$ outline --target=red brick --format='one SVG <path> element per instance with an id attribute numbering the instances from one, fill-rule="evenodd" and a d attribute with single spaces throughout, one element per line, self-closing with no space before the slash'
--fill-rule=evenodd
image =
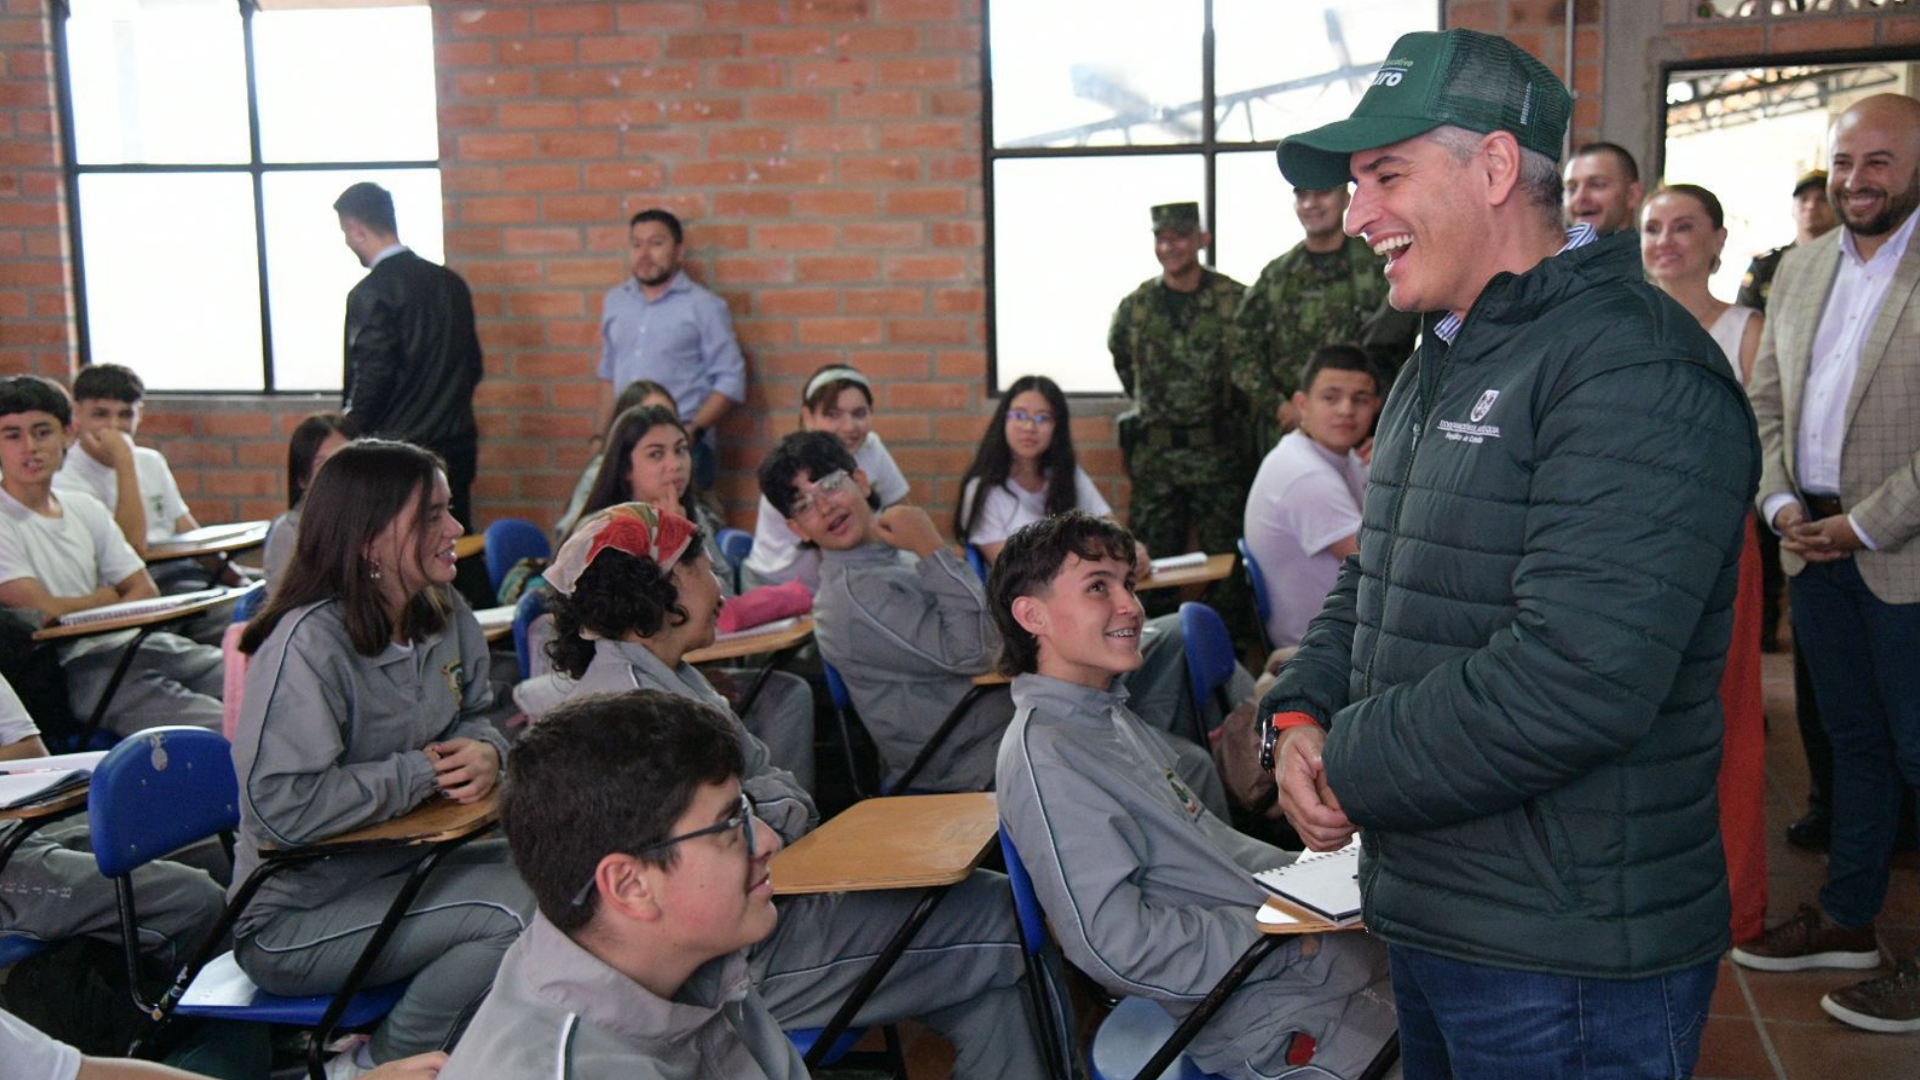
<path id="1" fill-rule="evenodd" d="M 203 491 L 210 496 L 270 496 L 279 490 L 273 475 L 268 473 L 249 471 L 210 470 L 201 474 Z"/>
<path id="2" fill-rule="evenodd" d="M 475 389 L 473 401 L 476 406 L 496 408 L 510 407 L 517 408 L 542 408 L 545 404 L 542 384 L 487 380 L 481 382 Z M 484 438 L 481 442 L 481 456 L 484 460 L 491 453 L 500 453 L 504 448 L 494 446 Z"/>
<path id="3" fill-rule="evenodd" d="M 931 225 L 932 242 L 935 247 L 949 247 L 980 248 L 984 242 L 982 229 L 980 225 L 970 222 L 936 222 Z"/>
<path id="4" fill-rule="evenodd" d="M 498 123 L 500 127 L 515 128 L 573 127 L 578 123 L 579 109 L 575 104 L 567 102 L 503 102 L 498 107 Z"/>
<path id="5" fill-rule="evenodd" d="M 899 215 L 955 215 L 965 213 L 967 206 L 967 191 L 962 188 L 917 188 L 888 191 L 884 205 L 887 213 Z"/>
<path id="6" fill-rule="evenodd" d="M 933 298 L 933 307 L 935 311 L 943 313 L 977 315 L 983 314 L 985 310 L 985 292 L 980 289 L 944 289 L 935 291 Z"/>
<path id="7" fill-rule="evenodd" d="M 793 197 L 793 213 L 802 216 L 871 216 L 876 212 L 877 201 L 874 192 L 838 190 L 808 190 L 795 193 Z"/>
<path id="8" fill-rule="evenodd" d="M 714 99 L 676 99 L 663 104 L 662 117 L 666 122 L 717 122 L 739 120 L 743 114 L 743 106 L 739 99 L 718 98 Z"/>
<path id="9" fill-rule="evenodd" d="M 723 0 L 723 2 L 710 2 L 703 4 L 701 23 L 711 26 L 741 26 L 774 25 L 785 21 L 784 5 L 776 0 Z"/>
<path id="10" fill-rule="evenodd" d="M 920 314 L 926 310 L 925 291 L 917 289 L 850 289 L 845 292 L 846 309 L 849 314 L 885 315 L 890 314 Z"/>
<path id="11" fill-rule="evenodd" d="M 830 100 L 825 94 L 808 93 L 804 94 L 760 95 L 751 99 L 748 112 L 756 121 L 816 121 L 828 119 L 832 112 Z"/>
<path id="12" fill-rule="evenodd" d="M 1807 18 L 1799 20 L 1778 19 L 1774 22 L 1768 40 L 1768 52 L 1773 53 L 1823 52 L 1871 47 L 1875 42 L 1875 23 L 1869 19 L 1855 17 L 1846 19 L 1824 18 Z"/>
<path id="13" fill-rule="evenodd" d="M 456 10 L 448 22 L 454 35 L 460 37 L 525 37 L 529 31 L 530 17 L 528 11 L 495 5 L 484 10 Z"/>
<path id="14" fill-rule="evenodd" d="M 544 200 L 545 218 L 552 221 L 591 221 L 604 222 L 613 220 L 622 216 L 619 198 L 613 195 L 551 195 Z"/>
<path id="15" fill-rule="evenodd" d="M 502 44 L 503 63 L 514 64 L 541 65 L 570 64 L 574 62 L 576 57 L 575 38 L 539 38 L 512 41 Z"/>
<path id="16" fill-rule="evenodd" d="M 959 53 L 971 56 L 980 52 L 982 39 L 981 26 L 977 20 L 971 19 L 949 24 L 933 24 L 922 27 L 920 52 L 924 55 L 939 53 Z"/>
<path id="17" fill-rule="evenodd" d="M 535 157 L 535 143 L 533 135 L 506 134 L 460 135 L 457 140 L 457 155 L 464 160 L 527 160 Z"/>
<path id="18" fill-rule="evenodd" d="M 776 289 L 759 291 L 755 297 L 755 307 L 758 314 L 769 316 L 830 315 L 839 313 L 840 291 L 832 289 Z"/>
<path id="19" fill-rule="evenodd" d="M 543 99 L 590 96 L 620 92 L 623 80 L 618 70 L 602 68 L 569 68 L 540 71 L 537 76 L 538 96 Z"/>
<path id="20" fill-rule="evenodd" d="M 693 3 L 667 2 L 663 0 L 640 0 L 640 2 L 620 5 L 618 9 L 618 20 L 621 30 L 684 28 L 698 25 L 702 19 L 699 6 Z"/>
<path id="21" fill-rule="evenodd" d="M 972 182 L 981 179 L 981 157 L 977 154 L 967 154 L 937 157 L 929 164 L 928 177 L 935 180 L 960 181 Z"/>
<path id="22" fill-rule="evenodd" d="M 708 153 L 714 155 L 751 155 L 784 153 L 788 147 L 784 129 L 761 127 L 718 129 L 709 136 L 707 146 Z"/>
<path id="23" fill-rule="evenodd" d="M 487 197 L 458 200 L 460 221 L 494 224 L 524 224 L 540 220 L 540 209 L 538 201 L 531 196 L 521 197 Z"/>
<path id="24" fill-rule="evenodd" d="M 916 248 L 922 244 L 924 232 L 920 224 L 905 222 L 849 222 L 841 227 L 840 240 L 842 246 L 848 248 Z"/>
<path id="25" fill-rule="evenodd" d="M 633 156 L 689 157 L 699 153 L 700 137 L 695 131 L 655 131 L 627 132 L 623 134 L 623 153 Z"/>
<path id="26" fill-rule="evenodd" d="M 454 74 L 454 84 L 455 97 L 526 97 L 531 93 L 533 82 L 532 74 L 525 72 L 490 71 Z"/>
<path id="27" fill-rule="evenodd" d="M 828 31 L 788 29 L 784 30 L 754 31 L 748 39 L 747 54 L 752 56 L 769 57 L 822 56 L 828 54 L 832 45 L 833 37 Z"/>
<path id="28" fill-rule="evenodd" d="M 498 252 L 500 245 L 500 235 L 498 229 L 449 228 L 445 235 L 445 248 L 449 255 L 463 256 L 486 255 Z"/>
<path id="29" fill-rule="evenodd" d="M 871 5 L 865 0 L 797 0 L 792 9 L 795 21 L 837 23 L 860 21 L 869 18 Z"/>
<path id="30" fill-rule="evenodd" d="M 576 353 L 522 352 L 515 355 L 513 359 L 513 374 L 519 378 L 540 379 L 557 379 L 581 376 L 588 362 Z"/>
<path id="31" fill-rule="evenodd" d="M 272 418 L 262 413 L 205 413 L 198 417 L 197 426 L 200 434 L 206 436 L 231 437 L 263 437 L 272 434 Z"/>
<path id="32" fill-rule="evenodd" d="M 930 112 L 933 116 L 972 118 L 977 120 L 981 113 L 982 99 L 978 92 L 970 90 L 933 91 L 930 100 Z"/>
<path id="33" fill-rule="evenodd" d="M 922 176 L 919 159 L 903 157 L 841 157 L 838 164 L 840 180 L 850 183 L 889 183 L 918 181 Z"/>
<path id="34" fill-rule="evenodd" d="M 797 260 L 798 280 L 812 282 L 827 281 L 872 282 L 878 277 L 878 260 L 871 256 L 859 255 L 840 255 L 803 258 Z"/>
<path id="35" fill-rule="evenodd" d="M 816 125 L 796 127 L 791 130 L 793 144 L 800 152 L 834 152 L 871 150 L 874 140 L 873 128 L 866 125 Z"/>
<path id="36" fill-rule="evenodd" d="M 891 281 L 946 281 L 963 280 L 968 276 L 965 258 L 960 256 L 940 255 L 890 256 L 886 266 L 886 278 Z"/>
<path id="37" fill-rule="evenodd" d="M 832 248 L 836 234 L 833 227 L 825 224 L 790 224 L 764 224 L 757 227 L 753 234 L 753 247 L 763 250 L 818 250 Z"/>
<path id="38" fill-rule="evenodd" d="M 874 78 L 873 63 L 866 61 L 856 61 L 844 55 L 833 60 L 796 62 L 791 67 L 792 82 L 797 87 L 813 89 L 844 88 L 864 88 L 872 83 Z"/>
<path id="39" fill-rule="evenodd" d="M 577 292 L 522 291 L 513 293 L 508 299 L 509 310 L 516 316 L 579 316 L 586 310 L 583 296 Z"/>
<path id="40" fill-rule="evenodd" d="M 583 259 L 548 259 L 544 261 L 546 284 L 556 287 L 576 286 L 590 288 L 597 292 L 602 291 L 617 279 L 617 269 L 605 259 L 596 257 Z"/>
<path id="41" fill-rule="evenodd" d="M 617 127 L 625 133 L 629 126 L 658 123 L 662 111 L 658 102 L 627 99 L 597 99 L 580 102 L 580 126 L 584 128 Z"/>
<path id="42" fill-rule="evenodd" d="M 585 166 L 582 189 L 590 191 L 621 190 L 648 190 L 660 187 L 664 179 L 664 171 L 659 165 L 633 164 L 598 164 Z"/>
<path id="43" fill-rule="evenodd" d="M 541 156 L 547 158 L 608 158 L 620 156 L 621 141 L 617 132 L 547 132 L 538 136 L 537 145 Z"/>
<path id="44" fill-rule="evenodd" d="M 500 174 L 502 187 L 509 191 L 569 191 L 577 189 L 579 182 L 579 169 L 570 165 L 528 165 L 503 167 Z"/>
<path id="45" fill-rule="evenodd" d="M 893 54 L 913 54 L 919 49 L 919 33 L 914 27 L 882 25 L 856 28 L 840 33 L 835 39 L 838 47 L 845 53 L 853 55 Z"/>
<path id="46" fill-rule="evenodd" d="M 597 318 L 571 321 L 553 320 L 546 323 L 545 328 L 548 337 L 552 344 L 585 348 L 598 342 L 599 326 Z M 617 283 L 623 275 L 616 272 L 609 272 L 604 279 L 608 287 Z M 599 306 L 596 299 L 594 307 L 596 313 Z"/>
<path id="47" fill-rule="evenodd" d="M 914 59 L 883 60 L 877 62 L 877 80 L 882 85 L 893 87 L 913 85 L 950 86 L 959 83 L 961 78 L 961 61 L 957 58 L 918 58 Z"/>
<path id="48" fill-rule="evenodd" d="M 611 33 L 615 26 L 615 11 L 611 6 L 604 4 L 555 4 L 535 9 L 533 17 L 533 28 L 536 33 L 559 35 L 598 35 Z"/>
<path id="49" fill-rule="evenodd" d="M 483 40 L 471 41 L 438 41 L 434 47 L 435 64 L 437 68 L 442 69 L 490 64 L 495 60 L 494 42 Z"/>
<path id="50" fill-rule="evenodd" d="M 736 317 L 734 324 L 737 335 L 750 358 L 755 348 L 761 346 L 785 346 L 793 340 L 793 323 L 789 320 L 783 319 L 771 321 Z M 749 393 L 751 399 L 751 385 Z"/>
<path id="51" fill-rule="evenodd" d="M 880 319 L 825 318 L 802 318 L 797 321 L 797 337 L 802 344 L 825 345 L 858 345 L 879 344 L 882 332 Z"/>
<path id="52" fill-rule="evenodd" d="M 838 118 L 843 120 L 862 119 L 899 119 L 920 116 L 920 95 L 914 91 L 894 90 L 875 91 L 869 90 L 863 93 L 839 95 L 835 103 Z"/>
<path id="53" fill-rule="evenodd" d="M 672 170 L 672 182 L 677 186 L 698 186 L 718 184 L 735 184 L 745 181 L 748 165 L 741 161 L 696 161 L 675 165 Z"/>
<path id="54" fill-rule="evenodd" d="M 745 257 L 733 256 L 715 258 L 713 277 L 717 282 L 731 284 L 754 283 L 783 283 L 793 280 L 792 264 L 786 258 Z"/>
<path id="55" fill-rule="evenodd" d="M 888 325 L 888 341 L 893 344 L 963 344 L 971 340 L 971 320 L 956 318 L 927 318 L 923 319 L 892 319 Z"/>
<path id="56" fill-rule="evenodd" d="M 910 21 L 950 21 L 960 17 L 961 11 L 959 0 L 879 0 L 878 19 L 883 22 Z"/>
<path id="57" fill-rule="evenodd" d="M 511 229 L 503 230 L 503 247 L 506 253 L 534 255 L 549 254 L 571 254 L 581 250 L 581 237 L 578 230 L 570 228 L 537 228 Z"/>
<path id="58" fill-rule="evenodd" d="M 882 126 L 880 142 L 882 150 L 921 149 L 958 150 L 972 142 L 970 130 L 959 124 L 895 124 Z"/>
<path id="59" fill-rule="evenodd" d="M 665 53 L 668 58 L 679 59 L 714 59 L 740 56 L 744 54 L 744 37 L 738 33 L 696 33 L 672 35 L 667 39 Z"/>
<path id="60" fill-rule="evenodd" d="M 441 136 L 464 128 L 490 129 L 498 126 L 498 111 L 492 104 L 484 102 L 442 102 L 436 109 Z"/>
<path id="61" fill-rule="evenodd" d="M 817 185 L 826 183 L 831 178 L 831 162 L 827 159 L 808 159 L 775 158 L 749 163 L 747 180 L 756 183 Z"/>
<path id="62" fill-rule="evenodd" d="M 776 88 L 785 85 L 784 71 L 781 65 L 771 62 L 758 63 L 731 63 L 714 65 L 710 70 L 708 84 L 713 87 L 738 90 Z"/>
<path id="63" fill-rule="evenodd" d="M 651 61 L 659 57 L 659 44 L 656 39 L 628 34 L 617 34 L 583 38 L 578 43 L 578 60 L 584 64 L 629 63 Z"/>

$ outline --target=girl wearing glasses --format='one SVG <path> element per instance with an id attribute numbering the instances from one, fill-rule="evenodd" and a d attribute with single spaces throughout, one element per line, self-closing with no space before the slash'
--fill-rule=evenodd
<path id="1" fill-rule="evenodd" d="M 1076 461 L 1067 397 L 1052 379 L 1031 374 L 1015 381 L 1003 394 L 964 479 L 955 512 L 954 535 L 977 548 L 991 565 L 1007 538 L 1024 526 L 1045 517 L 1077 509 L 1097 517 L 1112 517 L 1111 508 Z M 1142 546 L 1137 551 L 1142 576 L 1146 571 L 1147 551 Z"/>
<path id="2" fill-rule="evenodd" d="M 260 864 L 263 849 L 301 847 L 397 817 L 436 797 L 472 803 L 492 794 L 507 744 L 484 715 L 492 704 L 487 645 L 471 611 L 450 585 L 455 575 L 454 541 L 464 530 L 450 512 L 448 482 L 437 456 L 406 443 L 364 439 L 338 449 L 308 491 L 294 555 L 263 611 L 248 623 L 239 648 L 252 657 L 232 751 L 242 804 L 234 889 Z M 403 996 L 354 1058 L 331 1063 L 328 1076 L 358 1076 L 373 1064 L 450 1045 L 462 1019 L 487 991 L 499 962 L 532 914 L 535 902 L 510 863 L 504 842 L 482 839 L 444 856 L 369 973 L 368 986 L 412 978 Z M 341 855 L 284 870 L 261 887 L 235 926 L 236 960 L 262 989 L 284 996 L 332 994 L 343 982 L 412 869 L 432 849 L 422 846 Z"/>
<path id="3" fill-rule="evenodd" d="M 832 364 L 814 371 L 803 387 L 800 416 L 803 431 L 827 431 L 842 443 L 866 474 L 883 508 L 905 500 L 909 492 L 909 484 L 879 437 L 871 430 L 874 401 L 870 382 L 865 375 L 847 364 Z M 817 591 L 820 559 L 817 549 L 805 544 L 786 524 L 784 518 L 764 496 L 759 503 L 752 551 L 744 566 L 748 586 L 772 584 L 799 579 L 812 591 Z"/>

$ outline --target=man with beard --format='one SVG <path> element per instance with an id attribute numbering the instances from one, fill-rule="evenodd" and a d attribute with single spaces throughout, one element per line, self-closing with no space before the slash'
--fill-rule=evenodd
<path id="1" fill-rule="evenodd" d="M 668 210 L 654 208 L 635 213 L 629 225 L 630 278 L 606 293 L 601 320 L 599 378 L 604 381 L 596 433 L 607 429 L 614 400 L 627 385 L 640 378 L 655 381 L 672 393 L 681 422 L 687 426 L 693 457 L 695 486 L 703 490 L 712 484 L 717 451 L 712 429 L 734 404 L 745 401 L 745 363 L 733 333 L 726 303 L 687 276 L 683 269 L 684 233 L 680 220 Z"/>
<path id="2" fill-rule="evenodd" d="M 1776 276 L 1751 390 L 1763 446 L 1764 471 L 1756 506 L 1780 536 L 1784 568 L 1791 577 L 1794 640 L 1805 655 L 1834 755 L 1833 810 L 1827 883 L 1814 904 L 1731 955 L 1742 966 L 1767 971 L 1879 967 L 1882 961 L 1872 923 L 1884 903 L 1903 788 L 1920 786 L 1920 670 L 1911 662 L 1920 642 L 1920 524 L 1920 252 L 1911 245 L 1920 201 L 1920 100 L 1891 94 L 1868 97 L 1843 113 L 1831 131 L 1828 194 L 1845 227 L 1787 253 Z M 1856 1027 L 1885 1032 L 1920 1032 L 1920 965 L 1901 957 L 1891 974 L 1832 991 L 1821 1000 L 1824 1011 Z"/>
<path id="3" fill-rule="evenodd" d="M 1626 148 L 1610 142 L 1592 142 L 1580 147 L 1565 167 L 1563 200 L 1566 222 L 1570 226 L 1586 222 L 1599 237 L 1634 228 L 1643 190 L 1636 161 Z"/>

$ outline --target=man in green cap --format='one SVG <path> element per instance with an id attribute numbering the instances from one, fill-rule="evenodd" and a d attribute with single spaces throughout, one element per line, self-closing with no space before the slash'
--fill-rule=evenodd
<path id="1" fill-rule="evenodd" d="M 1249 483 L 1245 406 L 1228 377 L 1224 344 L 1228 327 L 1245 288 L 1238 282 L 1201 264 L 1198 255 L 1212 240 L 1201 226 L 1198 203 L 1180 202 L 1152 207 L 1154 250 L 1163 271 L 1123 298 L 1111 321 L 1108 344 L 1119 379 L 1134 405 L 1119 421 L 1120 441 L 1133 489 L 1129 517 L 1131 533 L 1155 555 L 1174 555 L 1197 547 L 1211 553 L 1234 551 Z M 1205 596 L 1239 637 L 1253 639 L 1252 611 L 1246 591 L 1230 579 L 1212 584 Z"/>
<path id="2" fill-rule="evenodd" d="M 1386 302 L 1387 288 L 1381 273 L 1382 263 L 1361 238 L 1344 236 L 1341 222 L 1350 197 L 1345 181 L 1327 188 L 1294 187 L 1294 211 L 1305 232 L 1305 240 L 1269 263 L 1241 300 L 1228 339 L 1229 365 L 1234 384 L 1250 398 L 1254 431 L 1251 460 L 1259 461 L 1297 421 L 1291 401 L 1303 366 L 1315 350 L 1327 344 L 1353 344 L 1362 348 L 1383 374 L 1383 391 L 1410 352 L 1418 326 L 1418 316 L 1396 311 Z"/>
<path id="3" fill-rule="evenodd" d="M 1728 929 L 1729 905 L 1715 794 L 1722 723 L 1717 693 L 1729 641 L 1742 529 L 1760 471 L 1754 417 L 1730 368 L 1695 319 L 1643 280 L 1634 232 L 1597 239 L 1585 222 L 1563 231 L 1558 167 L 1571 96 L 1543 64 L 1503 38 L 1459 30 L 1402 36 L 1349 119 L 1281 141 L 1280 170 L 1297 187 L 1355 183 L 1345 227 L 1385 258 L 1391 304 L 1423 315 L 1422 340 L 1379 419 L 1359 541 L 1297 654 L 1262 701 L 1283 809 L 1310 846 L 1323 851 L 1360 834 L 1365 923 L 1388 943 L 1407 1077 L 1673 1076 L 1691 1074 Z"/>

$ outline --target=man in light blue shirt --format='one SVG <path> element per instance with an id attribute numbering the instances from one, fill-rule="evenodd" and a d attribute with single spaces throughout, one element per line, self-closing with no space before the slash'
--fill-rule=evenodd
<path id="1" fill-rule="evenodd" d="M 682 269 L 683 229 L 676 215 L 658 208 L 641 211 L 630 220 L 630 278 L 609 291 L 602 302 L 600 378 L 604 381 L 597 432 L 606 430 L 615 398 L 629 383 L 646 378 L 666 387 L 674 398 L 681 421 L 688 426 L 694 457 L 696 486 L 709 487 L 715 465 L 715 444 L 709 432 L 733 405 L 745 400 L 745 363 L 731 328 L 730 314 L 723 300 L 689 278 Z"/>

